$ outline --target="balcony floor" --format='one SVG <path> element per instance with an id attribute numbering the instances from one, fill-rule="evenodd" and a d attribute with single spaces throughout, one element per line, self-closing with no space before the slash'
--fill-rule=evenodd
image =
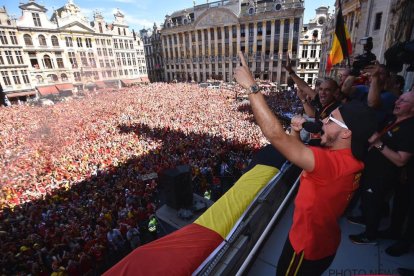
<path id="1" fill-rule="evenodd" d="M 394 242 L 390 240 L 380 240 L 378 245 L 358 245 L 354 244 L 349 240 L 348 235 L 362 232 L 365 229 L 361 226 L 351 224 L 343 217 L 340 222 L 342 233 L 342 240 L 336 256 L 331 266 L 323 275 L 346 275 L 375 274 L 398 275 L 397 268 L 402 267 L 414 269 L 414 252 L 413 248 L 409 253 L 399 257 L 391 257 L 385 253 L 385 249 Z M 274 228 L 272 232 L 262 246 L 255 260 L 247 274 L 248 276 L 269 275 L 275 275 L 277 262 L 280 255 L 292 221 L 293 211 L 293 203 L 291 203 L 279 222 Z"/>

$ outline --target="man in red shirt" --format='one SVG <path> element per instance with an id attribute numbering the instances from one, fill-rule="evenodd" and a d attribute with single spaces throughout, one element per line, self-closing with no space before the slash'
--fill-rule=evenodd
<path id="1" fill-rule="evenodd" d="M 321 138 L 321 144 L 325 148 L 310 147 L 306 146 L 294 135 L 287 135 L 282 126 L 268 106 L 249 70 L 242 54 L 239 53 L 242 65 L 236 68 L 234 77 L 240 85 L 249 91 L 249 99 L 256 120 L 264 135 L 277 150 L 290 161 L 304 170 L 301 177 L 300 187 L 295 202 L 295 208 L 292 226 L 277 267 L 277 274 L 320 275 L 329 267 L 333 260 L 340 242 L 340 228 L 337 222 L 345 209 L 358 185 L 360 173 L 363 168 L 362 159 L 368 147 L 368 139 L 376 129 L 375 113 L 358 102 L 351 102 L 333 110 L 329 116 L 323 120 L 323 134 Z"/>

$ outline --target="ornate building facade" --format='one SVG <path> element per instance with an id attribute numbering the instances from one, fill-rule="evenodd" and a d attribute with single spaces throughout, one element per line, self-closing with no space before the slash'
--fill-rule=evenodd
<path id="1" fill-rule="evenodd" d="M 188 81 L 193 80 L 198 82 L 205 81 L 212 78 L 227 81 L 233 81 L 233 70 L 238 64 L 237 54 L 241 50 L 245 55 L 246 60 L 255 77 L 284 84 L 287 82 L 288 75 L 282 67 L 288 53 L 296 60 L 299 46 L 299 36 L 302 24 L 304 7 L 301 0 L 264 0 L 260 1 L 246 0 L 222 0 L 199 5 L 167 15 L 161 33 L 166 80 Z"/>
<path id="2" fill-rule="evenodd" d="M 145 57 L 147 64 L 148 75 L 151 82 L 159 82 L 165 81 L 164 67 L 162 53 L 161 33 L 160 30 L 155 23 L 152 29 L 141 29 L 140 34 L 141 38 L 144 44 Z"/>
<path id="3" fill-rule="evenodd" d="M 6 94 L 9 99 L 18 98 L 22 99 L 26 96 L 56 94 L 62 91 L 73 90 L 91 89 L 95 87 L 118 86 L 134 82 L 147 81 L 147 75 L 142 41 L 130 31 L 128 26 L 125 22 L 123 14 L 119 11 L 114 15 L 115 19 L 111 24 L 106 23 L 101 15 L 96 12 L 92 22 L 82 15 L 79 7 L 70 0 L 62 7 L 54 11 L 49 21 L 46 13 L 48 9 L 32 0 L 28 2 L 19 6 L 22 11 L 22 16 L 17 20 L 9 18 L 5 9 L 0 10 L 0 29 L 1 41 L 0 60 L 1 84 Z"/>
<path id="4" fill-rule="evenodd" d="M 322 31 L 323 27 L 326 23 L 329 18 L 328 7 L 321 7 L 316 9 L 316 13 L 315 18 L 311 19 L 309 23 L 303 25 L 303 28 L 300 36 L 299 53 L 299 63 L 297 68 L 297 72 L 300 77 L 306 81 L 309 85 L 313 85 L 318 77 L 319 71 L 319 67 L 321 56 L 321 45 Z"/>

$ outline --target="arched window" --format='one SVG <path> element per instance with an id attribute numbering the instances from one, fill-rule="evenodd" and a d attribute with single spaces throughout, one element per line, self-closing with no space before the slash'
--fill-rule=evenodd
<path id="1" fill-rule="evenodd" d="M 59 42 L 57 37 L 53 35 L 51 38 L 52 45 L 55 46 L 59 46 Z"/>
<path id="2" fill-rule="evenodd" d="M 58 80 L 58 79 L 57 75 L 53 74 L 49 74 L 47 77 L 50 82 L 57 82 Z"/>
<path id="3" fill-rule="evenodd" d="M 31 36 L 29 34 L 25 34 L 24 37 L 25 45 L 28 46 L 33 46 L 33 44 Z"/>
<path id="4" fill-rule="evenodd" d="M 39 44 L 42 46 L 47 46 L 46 40 L 44 35 L 40 35 L 38 36 L 39 42 Z"/>
<path id="5" fill-rule="evenodd" d="M 61 76 L 62 81 L 67 81 L 68 79 L 67 75 L 64 73 L 62 73 Z"/>
<path id="6" fill-rule="evenodd" d="M 42 76 L 40 75 L 36 75 L 37 82 L 39 83 L 39 84 L 44 82 L 44 80 Z"/>
<path id="7" fill-rule="evenodd" d="M 49 55 L 44 55 L 44 60 L 43 58 L 45 68 L 51 69 L 53 68 L 52 63 L 52 62 Z"/>

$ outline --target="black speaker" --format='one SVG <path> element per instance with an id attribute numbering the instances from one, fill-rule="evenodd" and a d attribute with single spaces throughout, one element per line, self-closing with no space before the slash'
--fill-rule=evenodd
<path id="1" fill-rule="evenodd" d="M 159 176 L 159 181 L 163 191 L 166 204 L 171 207 L 178 210 L 182 208 L 186 209 L 190 209 L 192 207 L 193 197 L 193 193 L 191 179 L 191 170 L 189 165 L 182 165 L 172 169 L 168 169 L 161 172 Z"/>

